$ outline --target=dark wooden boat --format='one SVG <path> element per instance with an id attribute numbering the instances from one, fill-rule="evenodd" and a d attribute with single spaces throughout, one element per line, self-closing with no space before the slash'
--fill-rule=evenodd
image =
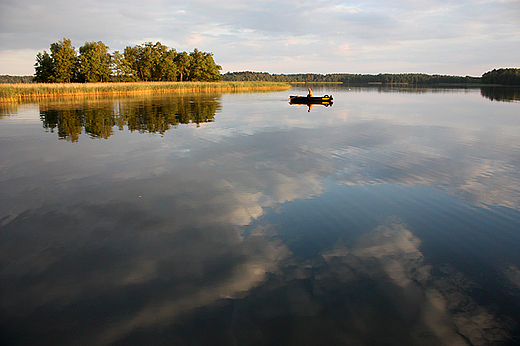
<path id="1" fill-rule="evenodd" d="M 302 96 L 290 96 L 289 99 L 290 103 L 297 104 L 332 104 L 333 100 L 333 99 L 332 95 L 325 95 L 323 96 L 318 97 Z"/>

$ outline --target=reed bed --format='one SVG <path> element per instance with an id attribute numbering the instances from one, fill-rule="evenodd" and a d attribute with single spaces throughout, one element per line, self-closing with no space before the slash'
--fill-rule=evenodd
<path id="1" fill-rule="evenodd" d="M 0 101 L 19 101 L 33 99 L 54 98 L 68 96 L 116 95 L 147 93 L 186 92 L 209 91 L 224 91 L 289 89 L 290 85 L 286 83 L 266 82 L 133 82 L 131 83 L 45 83 L 21 84 L 4 84 L 0 85 Z"/>

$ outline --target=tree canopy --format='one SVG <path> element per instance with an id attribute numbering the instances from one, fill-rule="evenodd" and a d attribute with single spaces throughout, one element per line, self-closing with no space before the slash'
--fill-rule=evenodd
<path id="1" fill-rule="evenodd" d="M 79 69 L 78 76 L 79 81 L 86 82 L 106 82 L 110 80 L 111 71 L 110 68 L 111 55 L 108 51 L 109 48 L 100 41 L 98 42 L 87 42 L 81 47 L 79 49 L 80 54 L 78 58 Z"/>
<path id="2" fill-rule="evenodd" d="M 216 64 L 213 58 L 213 53 L 202 52 L 195 48 L 193 52 L 179 52 L 160 43 L 147 42 L 142 45 L 132 46 L 127 46 L 122 53 L 117 51 L 111 54 L 108 47 L 102 42 L 87 42 L 79 48 L 79 54 L 73 46 L 70 39 L 65 38 L 50 45 L 50 54 L 45 51 L 38 53 L 36 57 L 34 81 L 43 83 L 62 82 L 101 82 L 116 81 L 120 82 L 141 81 L 217 81 L 221 79 L 220 71 L 222 67 Z"/>
<path id="3" fill-rule="evenodd" d="M 54 62 L 53 71 L 53 81 L 65 83 L 74 81 L 77 77 L 77 56 L 75 48 L 73 47 L 70 39 L 65 38 L 55 43 L 50 44 L 51 58 Z"/>

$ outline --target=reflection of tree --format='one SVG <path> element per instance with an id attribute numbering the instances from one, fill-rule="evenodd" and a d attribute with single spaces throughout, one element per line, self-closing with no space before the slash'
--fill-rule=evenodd
<path id="1" fill-rule="evenodd" d="M 85 132 L 90 134 L 94 138 L 101 138 L 106 139 L 113 133 L 112 129 L 116 122 L 114 118 L 114 114 L 112 110 L 107 108 L 102 108 L 96 109 L 81 110 L 82 116 L 84 120 L 83 123 L 83 127 L 85 128 Z"/>
<path id="2" fill-rule="evenodd" d="M 61 104 L 53 105 L 40 105 L 40 115 L 44 128 L 53 132 L 56 128 L 59 138 L 74 142 L 78 141 L 80 135 L 83 130 L 93 138 L 107 139 L 112 135 L 114 126 L 121 129 L 127 126 L 130 131 L 137 131 L 141 133 L 163 133 L 180 124 L 201 123 L 212 122 L 216 112 L 222 107 L 216 96 L 204 94 L 192 94 L 183 96 L 158 98 L 143 98 L 114 101 L 108 100 L 92 106 L 87 102 L 77 105 L 72 110 L 69 105 L 65 106 Z"/>
<path id="3" fill-rule="evenodd" d="M 481 87 L 481 95 L 493 101 L 520 101 L 520 88 L 508 87 Z"/>
<path id="4" fill-rule="evenodd" d="M 180 97 L 177 102 L 157 102 L 157 100 L 151 99 L 144 100 L 138 104 L 124 103 L 120 104 L 122 114 L 125 114 L 125 123 L 131 131 L 138 131 L 141 133 L 158 133 L 163 134 L 173 126 L 184 124 L 196 123 L 197 124 L 214 121 L 214 116 L 217 110 L 220 109 L 220 104 L 217 100 L 202 98 L 202 95 L 192 95 L 184 97 Z"/>
<path id="5" fill-rule="evenodd" d="M 16 115 L 18 110 L 17 104 L 5 103 L 0 103 L 0 119 L 13 115 Z"/>
<path id="6" fill-rule="evenodd" d="M 53 132 L 57 129 L 58 135 L 60 139 L 65 139 L 71 142 L 75 142 L 78 141 L 82 126 L 82 120 L 81 116 L 76 114 L 76 110 L 65 109 L 61 110 L 57 109 L 49 109 L 47 110 L 40 110 L 40 117 L 43 123 L 44 128 Z"/>

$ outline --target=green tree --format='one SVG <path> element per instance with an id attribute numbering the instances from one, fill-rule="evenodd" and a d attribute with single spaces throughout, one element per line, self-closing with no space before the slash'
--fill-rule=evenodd
<path id="1" fill-rule="evenodd" d="M 111 65 L 112 77 L 114 81 L 123 82 L 130 82 L 137 81 L 137 76 L 135 70 L 131 69 L 131 64 L 126 60 L 125 56 L 118 51 L 115 51 L 112 56 Z"/>
<path id="2" fill-rule="evenodd" d="M 177 79 L 178 74 L 178 70 L 177 66 L 175 62 L 175 58 L 177 54 L 175 49 L 170 49 L 162 53 L 161 62 L 158 71 L 160 78 L 159 80 L 169 81 L 173 81 Z"/>
<path id="3" fill-rule="evenodd" d="M 138 58 L 138 75 L 141 81 L 152 81 L 152 72 L 154 61 L 156 58 L 153 53 L 153 45 L 150 41 L 141 46 L 137 46 Z"/>
<path id="4" fill-rule="evenodd" d="M 164 57 L 168 51 L 168 46 L 163 45 L 159 42 L 155 42 L 157 43 L 153 45 L 150 43 L 148 43 L 150 51 L 150 60 L 151 78 L 150 80 L 154 81 L 158 81 L 163 80 L 164 61 Z"/>
<path id="5" fill-rule="evenodd" d="M 111 80 L 120 81 L 216 81 L 221 79 L 220 71 L 222 67 L 216 64 L 213 58 L 213 53 L 202 52 L 197 49 L 190 53 L 183 52 L 179 53 L 173 48 L 169 48 L 159 42 L 154 43 L 150 42 L 132 47 L 128 45 L 121 54 L 118 50 L 112 56 L 103 42 L 87 42 L 79 48 L 79 57 L 69 38 L 65 38 L 50 45 L 50 56 L 47 52 L 39 53 L 36 58 L 34 80 L 41 82 L 106 82 Z M 266 74 L 272 79 L 285 79 L 283 75 L 279 77 Z M 258 75 L 251 73 L 253 78 L 258 79 Z M 315 74 L 308 78 L 315 79 Z"/>
<path id="6" fill-rule="evenodd" d="M 53 82 L 54 80 L 55 69 L 54 62 L 51 56 L 44 50 L 43 53 L 39 52 L 36 57 L 34 81 L 40 83 L 46 83 Z"/>
<path id="7" fill-rule="evenodd" d="M 139 50 L 138 46 L 134 47 L 127 46 L 124 50 L 124 65 L 125 73 L 129 76 L 135 81 L 140 80 L 139 67 Z"/>
<path id="8" fill-rule="evenodd" d="M 222 68 L 221 66 L 216 64 L 213 58 L 213 53 L 206 53 L 208 52 L 204 53 L 203 68 L 205 76 L 204 77 L 206 81 L 216 81 L 221 80 L 221 76 L 220 71 Z"/>
<path id="9" fill-rule="evenodd" d="M 221 79 L 219 71 L 223 68 L 215 63 L 213 58 L 213 54 L 211 53 L 202 52 L 195 48 L 190 54 L 191 61 L 190 62 L 189 76 L 189 80 L 194 81 L 216 81 Z"/>
<path id="10" fill-rule="evenodd" d="M 89 82 L 108 82 L 111 73 L 110 68 L 111 56 L 108 50 L 109 48 L 103 42 L 99 41 L 97 42 L 85 42 L 85 44 L 79 48 L 80 55 L 79 56 L 79 71 L 80 81 Z"/>
<path id="11" fill-rule="evenodd" d="M 70 39 L 64 38 L 56 43 L 52 43 L 50 47 L 51 53 L 55 68 L 54 81 L 58 82 L 62 82 L 66 83 L 74 81 L 77 75 L 77 58 L 75 49 L 72 45 Z"/>
<path id="12" fill-rule="evenodd" d="M 175 49 L 171 49 L 157 41 L 155 44 L 148 42 L 141 46 L 137 46 L 134 56 L 137 56 L 137 68 L 139 79 L 145 81 L 155 81 L 174 80 L 177 75 L 177 67 L 174 60 L 176 53 Z"/>
<path id="13" fill-rule="evenodd" d="M 190 81 L 201 81 L 205 79 L 203 77 L 204 75 L 203 69 L 204 53 L 195 48 L 193 52 L 190 52 L 190 66 L 188 74 L 188 77 Z"/>
<path id="14" fill-rule="evenodd" d="M 182 81 L 187 79 L 188 77 L 189 72 L 191 63 L 191 59 L 190 54 L 189 56 L 187 52 L 176 53 L 174 60 L 175 63 L 178 71 L 179 81 L 183 82 Z"/>

